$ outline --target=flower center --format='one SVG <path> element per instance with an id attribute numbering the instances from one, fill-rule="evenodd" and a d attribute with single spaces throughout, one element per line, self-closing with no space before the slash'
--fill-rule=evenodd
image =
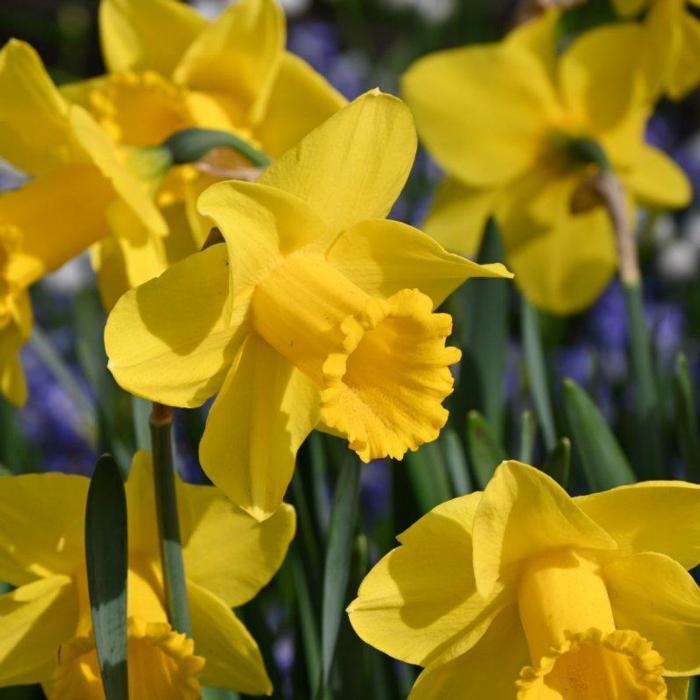
<path id="1" fill-rule="evenodd" d="M 459 360 L 459 350 L 444 347 L 452 328 L 449 315 L 433 313 L 431 300 L 417 290 L 402 290 L 388 299 L 372 298 L 319 256 L 296 254 L 289 257 L 257 285 L 252 307 L 254 328 L 265 340 L 314 381 L 321 391 L 321 416 L 326 426 L 346 436 L 352 449 L 365 461 L 388 456 L 401 458 L 406 452 L 436 438 L 448 416 L 441 403 L 452 392 L 453 380 L 448 366 Z"/>
<path id="2" fill-rule="evenodd" d="M 605 584 L 594 563 L 569 548 L 546 553 L 530 562 L 523 573 L 518 592 L 519 610 L 533 666 L 523 669 L 518 685 L 518 700 L 656 700 L 666 697 L 666 686 L 662 676 L 662 659 L 652 648 L 651 644 L 634 631 L 616 630 L 612 609 Z"/>
<path id="3" fill-rule="evenodd" d="M 170 134 L 195 124 L 187 106 L 186 93 L 153 71 L 134 72 L 128 71 L 107 76 L 90 94 L 90 107 L 97 120 L 113 140 L 120 145 L 139 146 L 149 146 L 161 144 Z"/>

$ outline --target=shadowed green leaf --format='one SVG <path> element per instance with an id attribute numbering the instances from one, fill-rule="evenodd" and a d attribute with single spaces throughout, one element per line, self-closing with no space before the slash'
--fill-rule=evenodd
<path id="1" fill-rule="evenodd" d="M 123 482 L 119 468 L 111 456 L 105 455 L 98 460 L 88 491 L 85 521 L 85 540 L 88 586 L 95 643 L 106 700 L 128 700 L 127 645 L 127 580 L 128 568 L 126 496 Z"/>
<path id="2" fill-rule="evenodd" d="M 440 438 L 439 442 L 449 474 L 452 484 L 454 496 L 464 495 L 472 492 L 474 487 L 469 469 L 466 455 L 463 446 L 457 433 L 452 428 L 445 428 Z"/>
<path id="3" fill-rule="evenodd" d="M 472 410 L 467 417 L 467 429 L 470 460 L 478 486 L 482 489 L 488 484 L 496 468 L 507 456 L 504 448 L 494 434 L 490 426 L 481 414 Z"/>
<path id="4" fill-rule="evenodd" d="M 580 458 L 583 469 L 592 491 L 601 491 L 625 484 L 634 483 L 635 476 L 626 458 L 606 421 L 586 392 L 572 380 L 564 380 L 564 394 L 566 415 L 570 427 L 573 444 Z"/>
<path id="5" fill-rule="evenodd" d="M 403 465 L 406 469 L 418 503 L 422 513 L 427 512 L 440 503 L 450 499 L 452 495 L 447 469 L 442 453 L 436 441 L 422 446 L 418 451 L 407 453 L 403 461 Z"/>
<path id="6" fill-rule="evenodd" d="M 678 354 L 673 379 L 673 385 L 675 412 L 675 424 L 678 442 L 682 457 L 686 466 L 688 478 L 695 482 L 700 481 L 700 440 L 698 436 L 698 426 L 696 409 L 693 398 L 692 386 L 687 359 L 684 354 Z"/>
<path id="7" fill-rule="evenodd" d="M 547 456 L 545 461 L 542 467 L 542 471 L 557 481 L 562 487 L 567 488 L 570 473 L 571 453 L 571 443 L 569 439 L 565 437 L 560 439 L 553 449 Z"/>

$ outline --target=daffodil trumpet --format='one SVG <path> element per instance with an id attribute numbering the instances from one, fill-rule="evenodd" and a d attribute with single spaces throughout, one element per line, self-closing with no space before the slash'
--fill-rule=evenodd
<path id="1" fill-rule="evenodd" d="M 699 564 L 700 538 L 696 515 L 700 506 L 700 486 L 678 481 L 645 482 L 573 499 L 553 479 L 529 465 L 511 461 L 500 464 L 486 489 L 441 504 L 397 537 L 401 545 L 386 555 L 367 575 L 348 611 L 352 627 L 365 642 L 396 658 L 425 667 L 410 693 L 410 700 L 481 697 L 496 700 L 583 700 L 617 698 L 648 700 L 686 700 L 689 677 L 700 671 L 700 590 L 688 571 Z"/>

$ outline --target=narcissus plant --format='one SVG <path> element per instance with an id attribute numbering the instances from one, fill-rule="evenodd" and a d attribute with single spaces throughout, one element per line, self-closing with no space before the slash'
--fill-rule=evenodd
<path id="1" fill-rule="evenodd" d="M 117 145 L 125 149 L 151 147 L 160 144 L 173 134 L 189 127 L 216 129 L 235 134 L 273 158 L 280 155 L 346 103 L 343 97 L 303 60 L 285 50 L 286 37 L 284 12 L 276 0 L 239 0 L 210 22 L 193 8 L 178 0 L 102 0 L 99 15 L 100 35 L 107 74 L 63 87 L 64 96 L 86 108 Z M 172 169 L 154 193 L 170 228 L 165 250 L 168 262 L 176 261 L 200 248 L 209 230 L 196 212 L 196 196 L 227 172 L 250 179 L 251 163 L 233 151 L 220 149 L 198 165 L 183 165 Z M 134 281 L 124 272 L 135 253 L 109 238 L 100 244 L 94 261 L 102 273 L 100 291 L 108 309 Z M 153 270 L 152 277 L 159 275 L 163 268 Z"/>
<path id="2" fill-rule="evenodd" d="M 140 451 L 135 458 L 127 484 L 129 555 L 128 594 L 128 647 L 129 697 L 135 700 L 199 699 L 201 685 L 238 690 L 251 695 L 270 694 L 272 690 L 257 644 L 232 610 L 250 600 L 270 579 L 281 564 L 295 530 L 294 510 L 285 504 L 266 523 L 257 523 L 212 487 L 177 484 L 193 640 L 171 629 L 165 610 L 150 453 Z M 41 682 L 50 700 L 104 700 L 92 630 L 85 558 L 83 523 L 89 480 L 83 476 L 48 473 L 0 478 L 0 516 L 4 525 L 0 538 L 0 579 L 17 587 L 0 598 L 0 617 L 3 631 L 0 641 L 0 687 Z"/>
<path id="3" fill-rule="evenodd" d="M 501 464 L 486 489 L 439 505 L 398 537 L 401 545 L 383 558 L 368 574 L 348 610 L 352 626 L 364 641 L 399 659 L 425 667 L 410 695 L 412 700 L 483 697 L 493 700 L 586 700 L 593 698 L 686 699 L 689 676 L 700 671 L 700 591 L 688 571 L 700 562 L 700 486 L 681 482 L 647 482 L 573 499 L 549 477 L 529 465 L 511 461 Z"/>
<path id="4" fill-rule="evenodd" d="M 448 248 L 473 253 L 478 249 L 487 218 L 493 215 L 499 223 L 509 263 L 524 294 L 540 308 L 561 314 L 577 312 L 594 302 L 616 269 L 615 236 L 604 206 L 596 201 L 585 202 L 591 182 L 605 164 L 622 182 L 629 197 L 630 217 L 635 204 L 658 209 L 684 207 L 692 194 L 686 176 L 665 154 L 644 142 L 644 128 L 651 109 L 647 98 L 651 76 L 628 58 L 640 52 L 646 31 L 638 24 L 603 27 L 583 34 L 559 56 L 556 50 L 555 14 L 548 14 L 521 27 L 503 42 L 441 51 L 420 59 L 403 77 L 403 92 L 416 117 L 418 130 L 427 148 L 449 175 L 439 189 L 425 230 Z"/>
<path id="5" fill-rule="evenodd" d="M 451 330 L 451 317 L 433 311 L 449 293 L 470 276 L 510 277 L 502 264 L 482 266 L 443 250 L 434 240 L 408 225 L 384 219 L 404 184 L 414 159 L 416 136 L 410 112 L 399 99 L 372 91 L 343 109 L 276 161 L 257 183 L 229 182 L 214 185 L 199 198 L 199 209 L 219 227 L 225 241 L 178 263 L 159 278 L 124 295 L 109 316 L 105 337 L 110 369 L 119 383 L 133 393 L 169 405 L 195 407 L 216 393 L 200 448 L 200 460 L 208 475 L 230 498 L 258 518 L 268 517 L 279 505 L 292 475 L 296 451 L 317 424 L 343 437 L 364 461 L 387 456 L 401 458 L 404 453 L 436 438 L 448 417 L 442 403 L 454 386 L 449 367 L 460 359 L 458 349 L 444 347 Z"/>
<path id="6" fill-rule="evenodd" d="M 0 195 L 0 391 L 15 404 L 22 404 L 26 397 L 26 386 L 18 354 L 19 349 L 30 335 L 32 319 L 27 289 L 32 283 L 112 232 L 112 224 L 119 219 L 127 225 L 119 228 L 129 246 L 139 247 L 165 234 L 166 225 L 150 198 L 143 183 L 86 110 L 66 102 L 53 84 L 35 51 L 25 43 L 13 39 L 0 50 L 0 93 L 4 97 L 0 117 L 0 156 L 28 176 L 27 182 L 18 189 Z"/>

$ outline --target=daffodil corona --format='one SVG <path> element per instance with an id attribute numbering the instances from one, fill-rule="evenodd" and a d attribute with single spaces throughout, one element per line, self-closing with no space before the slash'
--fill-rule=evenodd
<path id="1" fill-rule="evenodd" d="M 662 152 L 644 143 L 643 131 L 650 109 L 647 99 L 649 75 L 628 58 L 638 54 L 646 33 L 637 23 L 599 28 L 585 33 L 558 56 L 556 51 L 555 14 L 547 14 L 519 28 L 501 43 L 442 51 L 420 59 L 403 77 L 403 92 L 416 117 L 418 129 L 428 149 L 450 175 L 440 187 L 425 229 L 446 247 L 471 253 L 477 251 L 486 219 L 493 214 L 500 226 L 508 260 L 524 293 L 535 304 L 554 313 L 566 314 L 581 310 L 595 300 L 616 269 L 614 231 L 603 207 L 586 195 L 590 181 L 601 170 L 592 155 L 604 155 L 628 193 L 630 202 L 661 209 L 686 206 L 690 198 L 690 185 L 681 170 Z"/>
<path id="2" fill-rule="evenodd" d="M 275 158 L 343 105 L 346 101 L 304 61 L 285 50 L 285 19 L 277 0 L 238 0 L 211 23 L 185 3 L 175 0 L 101 0 L 99 18 L 100 36 L 108 74 L 63 87 L 63 96 L 87 109 L 117 146 L 127 151 L 160 144 L 174 133 L 189 127 L 216 129 L 234 133 Z M 219 148 L 200 163 L 174 167 L 153 193 L 169 225 L 164 254 L 169 264 L 201 248 L 208 233 L 208 226 L 196 212 L 195 199 L 206 187 L 225 176 L 250 179 L 250 163 L 234 152 Z M 109 238 L 101 243 L 94 258 L 100 274 L 100 290 L 107 309 L 112 307 L 120 295 L 130 287 L 160 274 L 157 254 L 151 260 Z M 144 273 L 138 278 L 128 272 L 137 265 Z"/>
<path id="3" fill-rule="evenodd" d="M 406 451 L 436 438 L 448 415 L 441 403 L 453 388 L 449 366 L 459 359 L 459 351 L 444 346 L 451 329 L 451 318 L 432 310 L 468 276 L 510 276 L 500 264 L 482 266 L 446 251 L 413 227 L 384 219 L 407 178 L 414 156 L 416 137 L 410 113 L 398 99 L 372 91 L 340 111 L 272 165 L 257 183 L 229 182 L 214 185 L 200 196 L 199 209 L 217 225 L 226 241 L 185 259 L 157 279 L 125 295 L 110 314 L 105 335 L 111 370 L 118 382 L 131 392 L 171 405 L 196 406 L 218 391 L 200 448 L 200 459 L 211 480 L 258 519 L 267 517 L 278 508 L 292 474 L 296 451 L 316 424 L 345 437 L 363 460 L 389 456 L 401 458 Z"/>
<path id="4" fill-rule="evenodd" d="M 411 700 L 481 697 L 498 700 L 601 700 L 607 698 L 650 700 L 686 700 L 689 677 L 700 670 L 700 591 L 687 571 L 700 562 L 700 487 L 682 482 L 647 482 L 573 499 L 554 481 L 530 465 L 504 461 L 485 490 L 441 504 L 398 537 L 402 545 L 385 556 L 366 577 L 348 610 L 353 628 L 368 643 L 397 658 L 426 667 L 411 692 Z"/>
<path id="5" fill-rule="evenodd" d="M 126 224 L 121 230 L 129 245 L 137 247 L 152 238 L 159 239 L 165 232 L 165 223 L 138 179 L 97 124 L 86 111 L 65 101 L 54 86 L 34 50 L 23 42 L 12 40 L 0 50 L 0 92 L 3 96 L 3 107 L 0 114 L 0 156 L 27 175 L 28 181 L 17 189 L 0 195 L 0 391 L 17 405 L 26 399 L 26 387 L 18 355 L 19 349 L 30 335 L 32 319 L 27 287 L 45 274 L 55 269 L 100 239 L 110 235 L 112 222 L 120 220 Z"/>
<path id="6" fill-rule="evenodd" d="M 283 560 L 295 528 L 294 510 L 285 505 L 267 522 L 259 524 L 229 503 L 214 487 L 178 484 L 189 602 L 194 640 L 171 630 L 164 607 L 150 454 L 141 451 L 135 458 L 127 484 L 129 555 L 128 594 L 128 649 L 129 697 L 135 700 L 195 700 L 200 697 L 200 685 L 232 689 L 253 695 L 270 694 L 272 688 L 256 643 L 231 609 L 251 599 L 270 579 Z M 4 529 L 0 535 L 0 578 L 17 587 L 0 598 L 0 687 L 41 682 L 50 700 L 100 700 L 104 698 L 91 627 L 84 553 L 83 521 L 88 484 L 85 477 L 50 474 L 0 477 L 0 512 Z"/>

